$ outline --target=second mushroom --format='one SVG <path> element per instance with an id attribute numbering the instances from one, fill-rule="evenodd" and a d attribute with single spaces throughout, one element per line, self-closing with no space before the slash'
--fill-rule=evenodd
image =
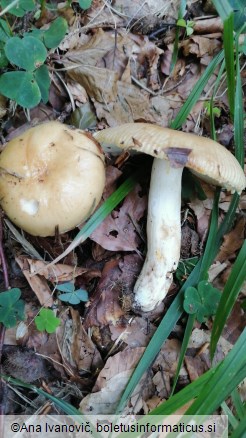
<path id="1" fill-rule="evenodd" d="M 147 228 L 147 253 L 144 265 L 134 288 L 135 299 L 134 306 L 140 310 L 147 312 L 153 310 L 165 297 L 172 282 L 174 272 L 177 268 L 180 255 L 181 233 L 180 219 L 181 199 L 181 183 L 183 168 L 187 167 L 196 175 L 208 182 L 225 188 L 231 191 L 241 193 L 245 186 L 245 175 L 236 158 L 226 149 L 218 143 L 210 139 L 145 123 L 137 123 L 135 124 L 127 124 L 97 132 L 94 136 L 108 152 L 117 152 L 118 148 L 126 150 L 133 150 L 151 155 L 155 158 L 153 164 L 149 194 Z"/>

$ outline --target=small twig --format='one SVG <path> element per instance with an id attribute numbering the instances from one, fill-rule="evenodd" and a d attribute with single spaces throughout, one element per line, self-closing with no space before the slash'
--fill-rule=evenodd
<path id="1" fill-rule="evenodd" d="M 154 96 L 157 96 L 157 93 L 154 92 L 145 86 L 133 76 L 131 74 L 131 77 L 132 81 L 138 85 L 140 86 L 138 87 L 140 87 L 146 91 L 150 94 Z"/>

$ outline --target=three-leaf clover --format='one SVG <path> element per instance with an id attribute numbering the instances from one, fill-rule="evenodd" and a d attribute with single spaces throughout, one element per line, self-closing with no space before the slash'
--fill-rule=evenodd
<path id="1" fill-rule="evenodd" d="M 39 331 L 45 331 L 48 333 L 53 333 L 60 324 L 60 319 L 56 317 L 55 318 L 54 312 L 50 309 L 42 308 L 40 311 L 39 315 L 34 319 L 36 326 Z"/>
<path id="2" fill-rule="evenodd" d="M 82 301 L 84 302 L 88 301 L 88 293 L 86 290 L 82 289 L 78 289 L 76 290 L 73 282 L 69 282 L 58 285 L 57 288 L 58 290 L 65 293 L 59 295 L 59 299 L 62 301 L 68 302 L 69 304 L 74 305 L 78 304 Z"/>
<path id="3" fill-rule="evenodd" d="M 8 33 L 3 20 L 0 21 L 0 67 L 7 67 L 9 63 L 16 69 L 13 71 L 8 71 L 0 75 L 0 93 L 6 97 L 15 101 L 24 108 L 32 108 L 39 104 L 41 100 L 47 104 L 49 96 L 50 79 L 48 69 L 45 64 L 47 56 L 47 50 L 58 46 L 64 37 L 68 29 L 67 21 L 61 17 L 57 17 L 47 30 L 36 29 L 24 34 L 21 38 L 17 36 L 12 36 Z"/>
<path id="4" fill-rule="evenodd" d="M 20 299 L 21 293 L 20 288 L 13 288 L 0 294 L 0 321 L 6 328 L 10 328 L 15 326 L 19 320 L 24 320 L 24 301 Z"/>
<path id="5" fill-rule="evenodd" d="M 207 112 L 208 116 L 212 115 L 211 114 L 211 112 L 214 116 L 219 117 L 220 117 L 221 113 L 221 112 L 220 108 L 216 107 L 217 106 L 213 107 L 212 107 L 210 102 L 206 101 L 208 102 L 204 102 L 204 106 Z"/>
<path id="6" fill-rule="evenodd" d="M 32 36 L 26 36 L 22 38 L 16 37 L 9 38 L 4 47 L 5 55 L 9 62 L 21 69 L 21 70 L 3 73 L 0 77 L 0 92 L 5 96 L 15 101 L 22 106 L 26 108 L 31 108 L 37 105 L 41 99 L 46 103 L 48 99 L 48 93 L 50 82 L 48 70 L 46 65 L 44 65 L 47 55 L 47 51 L 43 43 L 38 39 Z"/>
<path id="7" fill-rule="evenodd" d="M 198 284 L 197 288 L 193 287 L 188 287 L 185 292 L 184 297 L 184 301 L 183 306 L 185 311 L 189 314 L 196 314 L 197 319 L 201 324 L 208 317 L 215 314 L 221 297 L 221 292 L 217 289 L 212 286 L 209 282 L 204 280 Z"/>
<path id="8" fill-rule="evenodd" d="M 189 36 L 193 34 L 194 30 L 193 28 L 195 23 L 194 21 L 189 21 L 188 19 L 187 23 L 183 18 L 179 18 L 177 22 L 177 26 L 179 26 L 185 28 L 187 36 Z"/>

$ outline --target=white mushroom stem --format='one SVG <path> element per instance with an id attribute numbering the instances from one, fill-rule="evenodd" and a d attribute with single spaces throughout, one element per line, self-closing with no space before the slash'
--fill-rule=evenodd
<path id="1" fill-rule="evenodd" d="M 165 297 L 172 282 L 173 273 L 177 268 L 180 255 L 181 230 L 180 223 L 181 191 L 181 181 L 183 168 L 171 168 L 169 161 L 159 159 L 155 158 L 153 163 L 148 204 L 147 235 L 147 253 L 144 265 L 134 288 L 135 298 L 135 307 L 139 308 L 143 311 L 149 311 L 155 308 Z"/>

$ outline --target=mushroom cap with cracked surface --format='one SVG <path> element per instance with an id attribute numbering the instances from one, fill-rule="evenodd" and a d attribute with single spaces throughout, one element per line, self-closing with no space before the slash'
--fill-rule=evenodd
<path id="1" fill-rule="evenodd" d="M 105 182 L 104 154 L 100 146 L 94 138 L 87 133 L 55 121 L 42 124 L 29 129 L 21 135 L 11 140 L 6 146 L 0 156 L 0 203 L 9 218 L 18 226 L 32 235 L 45 236 L 54 235 L 57 226 L 60 233 L 70 230 L 85 220 L 94 210 L 100 201 Z"/>

